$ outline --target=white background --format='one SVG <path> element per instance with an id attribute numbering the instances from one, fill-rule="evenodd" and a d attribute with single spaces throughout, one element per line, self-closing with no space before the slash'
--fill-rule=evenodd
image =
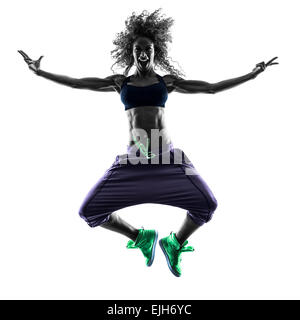
<path id="1" fill-rule="evenodd" d="M 296 1 L 155 1 L 20 1 L 1 2 L 1 127 L 1 149 L 0 298 L 5 299 L 299 299 L 299 271 L 300 267 L 299 248 L 299 77 L 299 12 Z M 159 247 L 153 266 L 147 269 L 141 252 L 125 249 L 128 238 L 101 228 L 91 228 L 78 216 L 78 210 L 86 194 L 113 162 L 118 154 L 126 152 L 128 125 L 124 108 L 117 93 L 104 93 L 72 89 L 35 76 L 27 67 L 17 50 L 21 49 L 34 59 L 44 55 L 41 65 L 42 70 L 77 77 L 105 77 L 110 75 L 112 42 L 117 32 L 123 31 L 125 19 L 135 10 L 138 14 L 144 9 L 151 11 L 160 7 L 167 16 L 176 19 L 172 28 L 173 42 L 169 48 L 169 55 L 180 64 L 188 79 L 214 82 L 246 74 L 259 62 L 278 56 L 280 64 L 269 68 L 255 79 L 233 89 L 215 95 L 171 93 L 166 105 L 167 125 L 175 147 L 183 149 L 220 202 L 212 221 L 190 237 L 189 243 L 195 247 L 195 252 L 183 254 L 183 277 L 175 278 L 168 269 L 164 257 Z M 137 227 L 157 228 L 162 237 L 178 229 L 186 213 L 180 208 L 151 204 L 120 209 L 119 214 Z"/>

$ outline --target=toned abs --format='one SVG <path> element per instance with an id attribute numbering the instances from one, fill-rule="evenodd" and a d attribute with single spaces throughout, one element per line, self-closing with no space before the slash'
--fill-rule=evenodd
<path id="1" fill-rule="evenodd" d="M 164 108 L 156 106 L 146 106 L 142 107 L 141 106 L 129 109 L 126 112 L 129 122 L 129 141 L 128 145 L 133 145 L 138 133 L 143 132 L 137 130 L 142 129 L 147 133 L 147 137 L 142 137 L 142 141 L 146 142 L 146 138 L 150 139 L 149 140 L 149 151 L 151 148 L 151 129 L 159 129 L 154 131 L 155 132 L 162 136 L 161 141 L 163 146 L 172 142 L 166 130 Z"/>

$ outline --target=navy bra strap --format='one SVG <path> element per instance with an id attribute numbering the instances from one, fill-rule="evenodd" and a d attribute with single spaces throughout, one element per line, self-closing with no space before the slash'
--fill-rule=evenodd
<path id="1" fill-rule="evenodd" d="M 129 80 L 130 76 L 128 77 L 126 77 L 123 82 L 121 86 L 121 90 L 126 83 L 127 85 L 127 83 Z"/>
<path id="2" fill-rule="evenodd" d="M 163 83 L 166 87 L 166 85 L 162 77 L 158 74 L 156 74 L 157 77 L 159 81 L 159 83 Z M 131 76 L 127 76 L 129 77 L 126 77 L 122 84 L 121 88 L 126 84 L 127 84 Z M 136 87 L 135 85 L 134 87 Z"/>
<path id="3" fill-rule="evenodd" d="M 158 73 L 157 75 L 160 82 L 161 83 L 166 87 L 166 84 L 164 80 L 163 81 L 163 77 L 161 77 Z"/>

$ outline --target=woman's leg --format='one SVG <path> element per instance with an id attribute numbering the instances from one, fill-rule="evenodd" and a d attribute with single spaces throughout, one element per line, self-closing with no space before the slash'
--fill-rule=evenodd
<path id="1" fill-rule="evenodd" d="M 141 230 L 134 227 L 122 219 L 116 212 L 121 209 L 127 207 L 137 205 L 144 202 L 152 202 L 147 200 L 151 194 L 150 190 L 143 191 L 144 184 L 141 175 L 143 173 L 142 166 L 136 166 L 132 165 L 120 166 L 115 162 L 111 167 L 99 180 L 90 191 L 81 205 L 79 212 L 80 216 L 87 222 L 90 227 L 95 227 L 100 226 L 109 230 L 117 232 L 126 236 L 135 242 L 140 231 Z M 151 171 L 143 174 L 151 175 Z"/>
<path id="2" fill-rule="evenodd" d="M 175 165 L 164 165 L 157 168 L 157 173 L 150 178 L 157 176 L 161 179 L 155 179 L 155 184 L 152 182 L 152 192 L 154 201 L 152 202 L 174 206 L 187 210 L 187 215 L 182 225 L 175 235 L 177 240 L 181 245 L 201 226 L 211 220 L 213 214 L 217 207 L 217 202 L 209 187 L 199 174 L 193 165 L 181 149 L 175 148 L 171 154 L 171 158 L 173 158 Z M 175 162 L 175 159 L 184 161 L 182 163 L 178 162 Z"/>
<path id="3" fill-rule="evenodd" d="M 175 233 L 176 238 L 180 244 L 181 245 L 189 238 L 191 234 L 195 232 L 200 226 L 200 225 L 193 222 L 189 215 L 187 215 L 181 227 L 178 232 Z"/>
<path id="4" fill-rule="evenodd" d="M 109 220 L 101 224 L 100 226 L 106 229 L 117 232 L 126 236 L 132 240 L 135 241 L 140 230 L 135 228 L 120 217 L 115 213 L 113 213 L 109 216 Z"/>

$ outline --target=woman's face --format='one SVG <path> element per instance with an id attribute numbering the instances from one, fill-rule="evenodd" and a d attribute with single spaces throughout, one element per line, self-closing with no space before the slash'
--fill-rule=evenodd
<path id="1" fill-rule="evenodd" d="M 150 70 L 154 68 L 154 45 L 152 41 L 149 38 L 145 37 L 140 37 L 136 39 L 136 40 L 133 44 L 133 53 L 134 63 L 137 68 L 141 71 L 143 71 Z"/>

